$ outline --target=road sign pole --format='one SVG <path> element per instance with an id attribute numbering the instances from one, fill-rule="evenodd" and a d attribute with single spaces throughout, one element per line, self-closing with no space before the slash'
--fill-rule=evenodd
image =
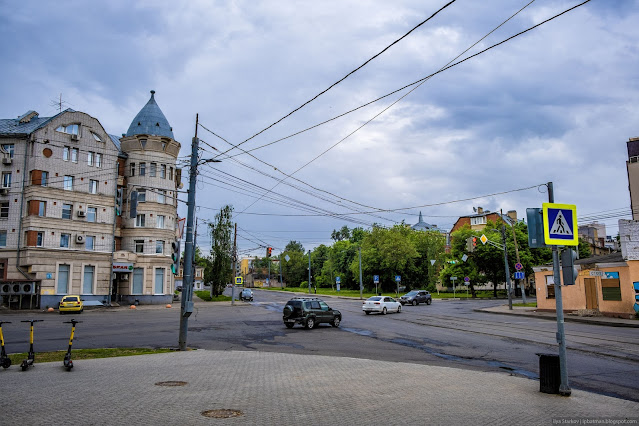
<path id="1" fill-rule="evenodd" d="M 564 396 L 571 396 L 571 391 L 568 381 L 566 358 L 566 349 L 564 323 L 563 305 L 562 298 L 561 278 L 559 260 L 559 254 L 557 245 L 553 245 L 552 248 L 554 285 L 556 302 L 557 326 L 557 341 L 559 345 L 560 377 L 560 382 L 559 393 Z M 552 182 L 548 182 L 549 203 L 554 203 L 554 191 Z"/>
<path id="2" fill-rule="evenodd" d="M 501 229 L 503 245 L 504 255 L 505 269 L 505 273 L 507 284 L 508 297 L 509 305 L 509 310 L 512 310 L 512 297 L 511 282 L 510 278 L 508 261 L 507 254 L 507 248 L 505 232 L 505 224 L 503 220 L 503 213 L 500 209 L 500 215 L 502 219 L 502 229 Z"/>

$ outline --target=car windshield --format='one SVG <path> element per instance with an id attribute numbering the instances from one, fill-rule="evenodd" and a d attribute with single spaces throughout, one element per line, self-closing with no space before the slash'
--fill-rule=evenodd
<path id="1" fill-rule="evenodd" d="M 407 293 L 406 296 L 411 296 L 419 294 L 419 292 L 417 291 L 411 291 Z"/>
<path id="2" fill-rule="evenodd" d="M 374 296 L 367 299 L 370 301 L 378 301 L 382 300 L 382 297 L 380 296 Z"/>

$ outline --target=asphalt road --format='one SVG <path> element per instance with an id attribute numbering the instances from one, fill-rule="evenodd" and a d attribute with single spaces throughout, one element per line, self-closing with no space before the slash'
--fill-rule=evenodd
<path id="1" fill-rule="evenodd" d="M 434 301 L 432 305 L 405 306 L 401 314 L 363 315 L 361 301 L 338 298 L 324 298 L 330 306 L 343 312 L 343 320 L 339 329 L 324 324 L 310 331 L 297 326 L 287 330 L 282 324 L 281 311 L 290 294 L 256 290 L 253 303 L 236 302 L 234 307 L 227 304 L 199 303 L 190 319 L 187 340 L 189 347 L 218 350 L 238 350 L 327 355 L 445 366 L 483 371 L 505 371 L 515 375 L 536 379 L 539 372 L 538 353 L 558 353 L 555 341 L 556 321 L 475 312 L 475 309 L 503 303 L 503 301 Z M 71 326 L 62 322 L 74 318 L 82 321 L 77 327 L 73 348 L 125 347 L 177 347 L 179 335 L 179 307 L 176 303 L 174 308 L 98 309 L 78 315 L 61 316 L 56 313 L 22 312 L 0 313 L 3 321 L 13 321 L 3 327 L 8 353 L 21 352 L 28 350 L 28 324 L 18 321 L 32 318 L 46 320 L 35 324 L 35 351 L 65 350 Z M 635 329 L 566 322 L 568 376 L 571 387 L 639 401 L 639 338 Z"/>

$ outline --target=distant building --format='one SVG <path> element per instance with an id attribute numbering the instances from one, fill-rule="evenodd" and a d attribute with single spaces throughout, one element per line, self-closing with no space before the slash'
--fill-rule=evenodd
<path id="1" fill-rule="evenodd" d="M 437 227 L 437 225 L 426 223 L 423 219 L 422 213 L 420 210 L 418 221 L 419 222 L 411 226 L 411 229 L 416 230 L 425 231 L 430 230 L 434 230 L 442 233 L 446 232 L 441 230 Z"/>
<path id="2" fill-rule="evenodd" d="M 639 220 L 639 137 L 629 138 L 627 145 L 628 159 L 626 162 L 628 178 L 631 210 L 633 220 Z"/>
<path id="3" fill-rule="evenodd" d="M 497 223 L 499 220 L 511 223 L 517 222 L 517 212 L 514 210 L 508 211 L 506 215 L 502 215 L 497 212 L 484 211 L 482 207 L 477 207 L 477 213 L 472 215 L 462 216 L 455 223 L 450 232 L 451 234 L 461 228 L 465 225 L 469 225 L 472 230 L 479 231 L 484 229 L 489 220 Z"/>

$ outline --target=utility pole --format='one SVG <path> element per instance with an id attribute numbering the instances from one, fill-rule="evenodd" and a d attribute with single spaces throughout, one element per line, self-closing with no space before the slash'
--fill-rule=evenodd
<path id="1" fill-rule="evenodd" d="M 308 274 L 308 290 L 310 295 L 311 293 L 311 252 L 309 249 L 308 254 L 309 262 L 308 269 L 309 273 Z"/>
<path id="2" fill-rule="evenodd" d="M 281 253 L 279 257 L 279 276 L 280 288 L 283 288 L 282 273 L 282 254 L 284 253 Z"/>
<path id="3" fill-rule="evenodd" d="M 233 281 L 231 286 L 232 292 L 232 303 L 230 304 L 234 305 L 234 304 L 235 298 L 234 300 L 235 294 L 234 292 L 235 288 L 235 282 L 236 264 L 237 258 L 236 249 L 237 227 L 237 223 L 235 223 L 234 241 L 233 248 L 232 260 L 233 262 Z"/>
<path id="4" fill-rule="evenodd" d="M 363 284 L 362 275 L 361 256 L 361 246 L 358 247 L 359 255 L 359 272 L 360 292 L 360 300 L 364 299 L 363 298 Z"/>
<path id="5" fill-rule="evenodd" d="M 518 251 L 518 247 L 516 237 L 515 229 L 515 225 L 514 223 L 511 227 L 513 235 L 514 244 L 515 248 L 516 258 L 517 263 L 520 263 L 520 259 Z M 522 300 L 523 304 L 527 304 L 526 300 L 525 289 L 524 280 L 522 280 L 521 283 L 520 287 L 522 295 Z M 516 278 L 515 283 L 515 289 L 517 286 L 518 280 Z"/>
<path id="6" fill-rule="evenodd" d="M 507 254 L 507 248 L 505 232 L 505 224 L 503 218 L 503 212 L 501 209 L 500 212 L 502 223 L 501 233 L 502 235 L 502 240 L 504 248 L 504 253 L 505 271 L 507 284 L 508 298 L 509 306 L 509 310 L 512 310 L 512 295 L 511 284 Z"/>
<path id="7" fill-rule="evenodd" d="M 571 391 L 568 381 L 566 358 L 566 349 L 564 323 L 563 304 L 562 298 L 561 279 L 559 259 L 559 254 L 557 245 L 552 245 L 553 269 L 553 273 L 556 303 L 557 325 L 557 341 L 559 345 L 560 377 L 560 382 L 559 393 L 564 396 L 571 396 Z M 548 182 L 547 187 L 548 187 L 549 203 L 554 203 L 554 190 L 552 182 Z"/>
<path id="8" fill-rule="evenodd" d="M 182 294 L 179 339 L 179 350 L 183 351 L 187 349 L 188 318 L 193 313 L 193 303 L 192 299 L 193 289 L 193 264 L 192 262 L 194 250 L 193 243 L 193 226 L 195 211 L 195 198 L 197 171 L 199 141 L 197 137 L 198 115 L 196 115 L 196 122 L 195 135 L 192 141 L 192 149 L 190 163 L 189 178 L 189 182 L 187 223 L 184 262 L 184 274 L 183 278 L 184 282 Z"/>

